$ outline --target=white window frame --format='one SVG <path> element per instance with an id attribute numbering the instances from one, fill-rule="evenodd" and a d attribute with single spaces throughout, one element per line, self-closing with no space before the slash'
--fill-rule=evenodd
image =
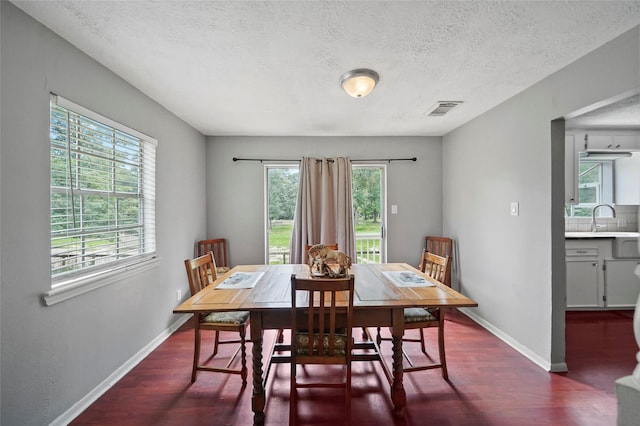
<path id="1" fill-rule="evenodd" d="M 52 290 L 44 295 L 45 305 L 51 305 L 75 296 L 112 283 L 156 265 L 155 194 L 155 167 L 157 140 L 52 93 L 50 102 L 51 116 L 50 130 L 51 164 L 55 158 L 64 160 L 63 155 L 68 157 L 66 167 L 69 178 L 61 179 L 51 166 L 51 258 L 50 265 Z M 92 198 L 105 201 L 104 206 L 114 209 L 99 218 L 99 224 L 88 225 L 91 219 L 81 206 L 81 200 Z M 101 184 L 97 186 L 77 182 L 91 174 L 82 171 L 93 171 L 106 164 L 110 165 L 89 182 Z M 118 211 L 120 204 L 135 200 L 136 217 Z M 59 199 L 62 194 L 63 202 L 72 204 L 76 208 L 54 211 L 54 196 Z M 67 114 L 63 119 L 57 119 L 67 125 L 62 127 L 53 126 L 54 109 L 56 114 Z M 54 226 L 54 215 L 65 219 L 66 227 Z M 126 184 L 119 183 L 117 171 L 122 171 L 129 180 Z M 67 257 L 66 265 L 60 262 L 61 257 Z M 92 159 L 96 161 L 94 166 L 88 166 Z M 54 149 L 61 153 L 54 157 Z M 131 181 L 131 175 L 138 180 Z"/>
<path id="2" fill-rule="evenodd" d="M 356 164 L 352 164 L 352 171 L 358 168 L 361 169 L 379 169 L 381 174 L 380 191 L 380 199 L 381 203 L 380 208 L 380 223 L 381 231 L 379 236 L 373 236 L 373 239 L 379 239 L 380 244 L 379 263 L 387 263 L 387 180 L 387 164 L 381 163 L 358 163 Z M 361 243 L 357 240 L 367 240 L 367 236 L 358 235 L 356 232 L 355 236 L 356 242 L 356 251 Z M 354 204 L 354 215 L 356 214 Z M 355 187 L 353 191 L 355 194 Z"/>
<path id="3" fill-rule="evenodd" d="M 273 164 L 265 164 L 263 171 L 264 179 L 263 177 L 264 199 L 264 235 L 265 247 L 264 251 L 265 259 L 265 264 L 270 264 L 269 239 L 270 225 L 269 214 L 269 171 L 275 169 L 287 169 L 300 171 L 300 163 L 275 163 Z M 284 259 L 285 259 L 283 263 L 288 264 L 290 261 L 290 253 L 282 253 Z"/>
<path id="4" fill-rule="evenodd" d="M 592 167 L 597 167 L 599 170 L 600 179 L 598 182 L 594 183 L 579 184 L 579 188 L 586 188 L 590 187 L 596 189 L 596 194 L 597 200 L 593 203 L 585 203 L 581 201 L 577 204 L 569 205 L 569 216 L 577 218 L 587 217 L 591 216 L 579 216 L 575 215 L 576 210 L 587 208 L 591 209 L 597 205 L 603 203 L 610 204 L 614 204 L 614 162 L 610 160 L 601 160 L 597 161 L 588 161 L 595 164 Z M 612 217 L 612 214 L 610 210 L 600 210 L 598 213 L 598 217 Z M 578 180 L 581 178 L 578 175 Z"/>

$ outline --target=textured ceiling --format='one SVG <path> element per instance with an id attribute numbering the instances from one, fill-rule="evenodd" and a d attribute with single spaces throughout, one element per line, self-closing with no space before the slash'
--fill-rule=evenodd
<path id="1" fill-rule="evenodd" d="M 12 1 L 16 5 L 206 135 L 444 135 L 640 23 L 640 1 L 497 1 L 330 1 Z M 366 67 L 380 73 L 379 85 L 367 98 L 357 99 L 345 95 L 338 82 L 344 71 Z M 426 113 L 436 101 L 465 101 L 444 117 L 426 117 Z"/>

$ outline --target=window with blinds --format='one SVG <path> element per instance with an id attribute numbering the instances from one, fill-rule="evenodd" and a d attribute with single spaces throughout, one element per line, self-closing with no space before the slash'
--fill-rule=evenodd
<path id="1" fill-rule="evenodd" d="M 141 262 L 155 256 L 155 155 L 157 141 L 149 137 L 58 96 L 52 95 L 50 105 L 50 150 L 51 277 L 53 287 L 77 279 Z"/>

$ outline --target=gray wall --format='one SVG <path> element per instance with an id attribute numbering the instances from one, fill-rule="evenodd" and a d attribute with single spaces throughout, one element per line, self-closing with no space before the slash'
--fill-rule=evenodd
<path id="1" fill-rule="evenodd" d="M 232 162 L 233 157 L 280 159 L 299 159 L 304 156 L 311 157 L 326 157 L 347 156 L 355 160 L 359 159 L 404 158 L 417 157 L 417 162 L 393 162 L 387 165 L 388 262 L 408 262 L 417 266 L 424 241 L 424 236 L 428 234 L 440 235 L 442 219 L 441 201 L 442 197 L 442 156 L 441 137 L 335 137 L 329 138 L 299 137 L 209 137 L 207 145 L 207 164 L 208 236 L 229 238 L 231 264 L 264 264 L 265 231 L 264 226 L 264 165 L 256 162 Z M 398 205 L 398 215 L 389 214 L 391 204 Z"/>
<path id="2" fill-rule="evenodd" d="M 443 231 L 459 242 L 459 284 L 463 292 L 478 302 L 480 307 L 471 311 L 480 322 L 544 367 L 552 370 L 564 368 L 564 327 L 565 285 L 563 218 L 564 167 L 563 134 L 555 129 L 556 137 L 552 145 L 552 120 L 594 103 L 640 87 L 639 31 L 637 27 L 444 137 L 443 148 L 444 194 Z M 510 216 L 509 206 L 512 201 L 520 202 L 520 216 Z"/>
<path id="3" fill-rule="evenodd" d="M 1 4 L 1 69 L 0 200 L 1 272 L 0 297 L 1 375 L 2 397 L 0 422 L 5 425 L 43 425 L 52 422 L 179 319 L 171 313 L 176 304 L 176 289 L 180 288 L 185 299 L 189 289 L 182 261 L 193 255 L 193 241 L 205 234 L 205 138 L 153 101 L 4 0 Z M 49 262 L 49 156 L 48 131 L 50 90 L 124 124 L 157 138 L 157 247 L 160 261 L 155 268 L 50 307 L 42 306 L 41 295 L 50 289 Z M 185 384 L 189 379 L 189 371 L 185 371 Z"/>

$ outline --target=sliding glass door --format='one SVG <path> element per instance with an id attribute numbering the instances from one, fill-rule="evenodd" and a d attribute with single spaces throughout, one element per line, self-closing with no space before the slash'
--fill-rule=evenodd
<path id="1" fill-rule="evenodd" d="M 353 174 L 353 197 L 357 263 L 386 263 L 386 258 L 386 165 L 361 165 L 357 164 L 352 166 Z"/>
<path id="2" fill-rule="evenodd" d="M 356 263 L 386 263 L 386 165 L 357 164 L 352 166 L 353 176 L 353 194 L 356 247 Z M 265 233 L 265 264 L 284 264 L 289 263 L 290 242 L 298 190 L 299 174 L 299 164 L 292 165 L 265 165 Z"/>
<path id="3" fill-rule="evenodd" d="M 289 264 L 289 256 L 291 235 L 298 191 L 299 173 L 299 165 L 269 165 L 265 167 L 265 201 L 266 237 L 265 264 Z"/>

